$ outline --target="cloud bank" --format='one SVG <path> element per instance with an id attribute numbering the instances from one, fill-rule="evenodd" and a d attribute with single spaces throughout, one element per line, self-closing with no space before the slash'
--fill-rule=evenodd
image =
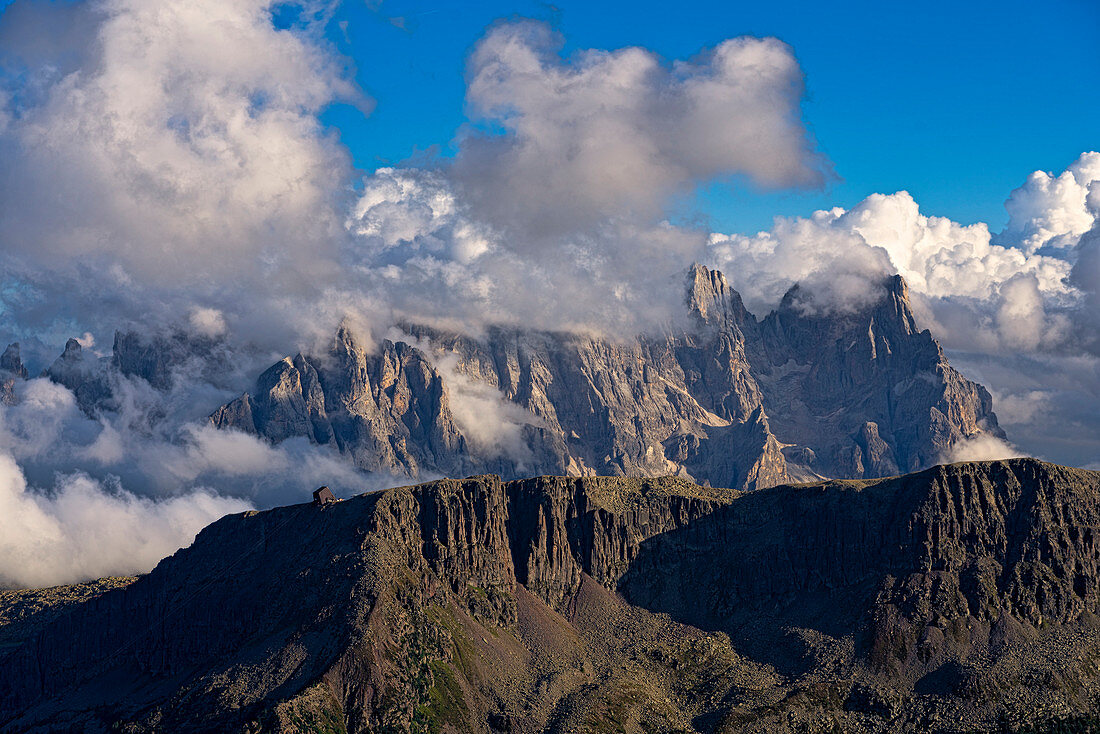
<path id="1" fill-rule="evenodd" d="M 9 172 L 0 191 L 0 209 L 8 252 L 53 269 L 62 257 L 113 266 L 120 286 L 129 279 L 146 284 L 176 283 L 191 288 L 228 270 L 240 274 L 263 260 L 262 273 L 288 284 L 292 269 L 320 278 L 311 265 L 329 260 L 308 255 L 331 248 L 332 175 L 346 169 L 346 155 L 321 128 L 316 115 L 331 100 L 354 95 L 330 57 L 301 34 L 276 30 L 270 19 L 270 3 L 254 0 L 203 0 L 175 3 L 112 0 L 91 5 L 54 5 L 49 19 L 91 24 L 69 74 L 51 67 L 52 58 L 23 72 L 35 76 L 38 100 L 11 104 L 3 141 Z M 26 34 L 19 3 L 4 14 L 5 38 Z M 8 67 L 29 62 L 18 45 L 6 54 Z M 28 216 L 28 212 L 51 212 L 47 220 Z"/>
<path id="2" fill-rule="evenodd" d="M 477 210 L 521 243 L 534 248 L 544 236 L 574 231 L 578 224 L 593 226 L 610 216 L 628 214 L 646 221 L 661 219 L 667 198 L 713 178 L 740 174 L 763 186 L 780 187 L 821 184 L 823 173 L 801 121 L 802 74 L 790 48 L 776 39 L 738 38 L 725 41 L 696 60 L 663 64 L 656 55 L 640 47 L 611 51 L 583 50 L 565 59 L 560 53 L 565 40 L 543 23 L 505 23 L 491 30 L 475 47 L 469 63 L 467 99 L 474 123 L 461 137 L 462 150 L 454 173 Z"/>
<path id="3" fill-rule="evenodd" d="M 49 492 L 31 491 L 21 470 L 13 458 L 0 453 L 0 587 L 40 587 L 111 575 L 127 575 L 146 572 L 165 556 L 190 543 L 201 528 L 225 514 L 249 509 L 247 502 L 219 496 L 205 489 L 157 501 L 135 495 L 118 487 L 109 487 L 82 473 L 61 475 Z"/>
<path id="4" fill-rule="evenodd" d="M 346 223 L 355 240 L 349 245 L 350 259 L 386 293 L 388 305 L 406 316 L 464 321 L 467 328 L 490 322 L 629 333 L 680 316 L 679 294 L 672 284 L 689 262 L 705 257 L 705 231 L 670 226 L 665 219 L 668 202 L 703 182 L 739 176 L 766 187 L 818 186 L 828 171 L 801 121 L 802 74 L 790 48 L 775 39 L 731 38 L 693 60 L 665 63 L 647 49 L 585 50 L 563 57 L 563 39 L 543 23 L 511 22 L 493 27 L 472 51 L 467 69 L 470 122 L 457 134 L 458 155 L 432 168 L 381 168 L 368 177 Z"/>
<path id="5" fill-rule="evenodd" d="M 1029 255 L 1043 249 L 1062 250 L 1074 247 L 1082 235 L 1092 229 L 1095 223 L 1096 213 L 1100 208 L 1100 152 L 1086 152 L 1058 176 L 1042 171 L 1036 171 L 1029 176 L 1025 184 L 1013 191 L 1005 204 L 1010 216 L 1009 224 L 999 239 L 1023 250 Z"/>
<path id="6" fill-rule="evenodd" d="M 160 558 L 189 543 L 199 529 L 228 512 L 308 501 L 310 489 L 323 479 L 342 497 L 399 483 L 391 476 L 362 474 L 331 450 L 298 438 L 273 446 L 252 435 L 215 429 L 203 420 L 210 404 L 229 395 L 195 379 L 176 379 L 167 392 L 157 391 L 142 379 L 115 375 L 113 389 L 118 404 L 91 417 L 81 410 L 72 391 L 43 377 L 15 384 L 15 404 L 0 404 L 0 586 L 49 585 L 114 574 L 147 572 Z"/>
<path id="7" fill-rule="evenodd" d="M 340 101 L 371 107 L 323 33 L 331 8 L 320 0 L 306 1 L 295 25 L 276 27 L 274 0 L 203 0 L 187 4 L 125 0 L 66 5 L 17 0 L 0 19 L 1 150 L 8 170 L 0 180 L 0 225 L 5 233 L 4 307 L 18 315 L 17 336 L 61 344 L 77 324 L 104 340 L 122 322 L 182 325 L 202 335 L 235 334 L 273 350 L 328 334 L 349 310 L 384 328 L 397 311 L 476 325 L 503 320 L 547 326 L 640 326 L 672 315 L 676 306 L 636 295 L 703 254 L 706 234 L 663 225 L 666 202 L 705 180 L 742 176 L 762 186 L 817 185 L 827 169 L 801 121 L 802 74 L 790 48 L 775 39 L 733 38 L 689 61 L 665 62 L 642 48 L 561 54 L 563 40 L 545 24 L 523 21 L 498 24 L 475 45 L 467 69 L 470 123 L 456 134 L 457 156 L 414 168 L 382 169 L 357 182 L 347 152 L 318 118 L 328 105 Z"/>

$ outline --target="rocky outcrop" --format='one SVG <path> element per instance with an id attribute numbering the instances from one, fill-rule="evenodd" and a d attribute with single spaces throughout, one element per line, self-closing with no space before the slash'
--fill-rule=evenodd
<path id="1" fill-rule="evenodd" d="M 75 392 L 86 379 L 93 368 L 84 355 L 82 345 L 75 338 L 69 338 L 66 343 L 63 353 L 44 371 L 43 375 Z"/>
<path id="2" fill-rule="evenodd" d="M 404 343 L 383 342 L 376 353 L 368 354 L 354 339 L 348 328 L 341 328 L 330 351 L 319 357 L 294 356 L 275 364 L 258 378 L 255 390 L 222 407 L 210 417 L 215 427 L 232 427 L 279 441 L 294 436 L 306 436 L 318 444 L 333 444 L 363 469 L 397 471 L 413 474 L 438 472 L 466 476 L 475 467 L 464 437 L 457 428 L 449 406 L 448 391 L 439 373 L 421 351 Z"/>
<path id="3" fill-rule="evenodd" d="M 479 338 L 404 323 L 405 338 L 368 348 L 343 327 L 327 354 L 286 358 L 259 377 L 255 389 L 214 412 L 210 419 L 219 427 L 239 429 L 278 441 L 294 435 L 334 445 L 362 468 L 414 476 L 494 471 L 508 478 L 537 474 L 656 476 L 673 473 L 721 487 L 758 488 L 798 479 L 889 476 L 931 465 L 960 440 L 982 433 L 1002 437 L 987 391 L 953 370 L 929 332 L 917 329 L 902 279 L 885 281 L 881 299 L 860 312 L 822 314 L 807 310 L 796 287 L 762 322 L 749 313 L 722 274 L 697 265 L 688 272 L 686 308 L 692 325 L 678 333 L 619 340 L 492 326 Z M 479 424 L 501 422 L 480 403 L 475 410 L 451 410 L 465 383 L 478 386 L 507 411 L 513 426 L 509 442 L 478 442 Z"/>
<path id="4" fill-rule="evenodd" d="M 817 731 L 881 731 L 982 730 L 1069 715 L 1090 716 L 1100 689 L 1100 626 L 1095 615 L 1100 605 L 1100 473 L 1014 460 L 938 467 L 899 478 L 775 487 L 747 493 L 702 487 L 680 479 L 542 477 L 505 483 L 490 475 L 357 496 L 328 506 L 301 505 L 226 517 L 205 529 L 193 543 L 132 584 L 79 602 L 47 623 L 6 636 L 21 643 L 0 653 L 0 724 L 6 731 L 113 728 L 129 731 L 245 731 L 374 730 L 532 731 L 611 727 L 629 731 Z"/>
<path id="5" fill-rule="evenodd" d="M 22 362 L 21 355 L 20 344 L 17 342 L 8 345 L 2 355 L 0 355 L 0 370 L 15 378 L 24 379 L 28 378 L 28 371 Z"/>
<path id="6" fill-rule="evenodd" d="M 11 343 L 0 356 L 0 404 L 9 405 L 15 404 L 18 400 L 15 387 L 16 382 L 27 378 L 28 372 L 21 359 L 19 343 Z"/>
<path id="7" fill-rule="evenodd" d="M 410 325 L 405 328 L 420 343 L 455 361 L 454 373 L 487 385 L 504 400 L 522 407 L 539 430 L 528 435 L 542 444 L 528 443 L 534 456 L 548 456 L 552 463 L 529 466 L 527 473 L 548 472 L 579 475 L 648 476 L 679 473 L 723 486 L 741 486 L 740 480 L 751 475 L 762 487 L 788 480 L 784 459 L 764 456 L 765 439 L 755 440 L 754 431 L 767 426 L 756 386 L 748 372 L 739 335 L 729 332 L 690 334 L 685 337 L 614 342 L 571 334 L 529 332 L 513 329 L 490 329 L 484 341 Z M 739 446 L 736 458 L 732 455 L 713 465 L 697 460 L 691 470 L 685 463 L 704 455 L 714 455 L 736 435 L 746 435 L 752 442 Z"/>
<path id="8" fill-rule="evenodd" d="M 749 340 L 749 350 L 753 363 L 763 366 L 755 372 L 767 404 L 781 403 L 789 408 L 772 416 L 775 431 L 787 442 L 814 448 L 821 473 L 841 477 L 881 476 L 919 469 L 944 456 L 956 441 L 982 433 L 1005 438 L 992 411 L 992 398 L 984 387 L 969 381 L 952 368 L 931 333 L 916 326 L 904 280 L 896 275 L 885 284 L 885 297 L 866 310 L 845 314 L 820 314 L 806 308 L 797 287 L 788 292 L 778 309 L 758 324 L 757 338 Z M 833 441 L 820 441 L 821 436 L 833 436 Z"/>
<path id="9" fill-rule="evenodd" d="M 982 434 L 1003 438 L 987 391 L 954 371 L 930 332 L 918 330 L 901 277 L 886 280 L 879 300 L 856 312 L 822 313 L 810 307 L 796 286 L 763 321 L 752 315 L 721 273 L 696 265 L 688 272 L 685 308 L 688 326 L 670 333 L 618 339 L 490 326 L 477 338 L 407 322 L 401 336 L 369 345 L 343 326 L 326 350 L 284 358 L 259 375 L 253 388 L 209 415 L 214 426 L 247 432 L 277 442 L 296 437 L 331 446 L 361 469 L 419 478 L 495 473 L 509 479 L 538 474 L 633 476 L 677 475 L 710 485 L 752 489 L 823 477 L 862 478 L 894 475 L 928 466 L 945 456 L 956 442 Z M 74 338 L 43 375 L 73 390 L 80 408 L 91 415 L 117 409 L 124 380 L 142 380 L 161 392 L 198 379 L 224 389 L 235 374 L 222 342 L 179 332 L 158 336 L 119 331 L 109 356 L 88 355 Z M 14 402 L 23 367 L 14 344 L 0 363 L 0 400 Z"/>
<path id="10" fill-rule="evenodd" d="M 110 376 L 103 368 L 103 364 L 97 357 L 85 353 L 81 344 L 76 339 L 70 338 L 66 343 L 63 353 L 48 367 L 43 371 L 42 375 L 72 391 L 80 408 L 90 415 L 111 398 Z"/>
<path id="11" fill-rule="evenodd" d="M 116 332 L 112 350 L 112 364 L 123 375 L 141 377 L 156 389 L 165 390 L 171 387 L 172 376 L 171 371 L 175 364 L 197 356 L 193 339 L 182 337 L 163 339 L 151 339 L 132 331 Z"/>
<path id="12" fill-rule="evenodd" d="M 130 330 L 116 332 L 111 353 L 105 357 L 87 353 L 77 339 L 68 339 L 62 354 L 40 375 L 68 388 L 73 392 L 82 411 L 93 417 L 100 411 L 118 410 L 120 382 L 130 379 L 142 380 L 161 393 L 170 390 L 177 379 L 192 380 L 201 379 L 213 386 L 221 386 L 232 377 L 233 371 L 223 343 L 218 340 L 177 331 L 164 335 L 149 335 Z"/>

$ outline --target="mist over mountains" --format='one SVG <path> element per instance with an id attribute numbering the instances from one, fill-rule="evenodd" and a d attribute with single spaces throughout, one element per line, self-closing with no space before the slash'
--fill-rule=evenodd
<path id="1" fill-rule="evenodd" d="M 5 583 L 35 583 L 145 568 L 225 510 L 285 502 L 317 481 L 365 489 L 462 469 L 640 472 L 683 471 L 702 480 L 723 436 L 744 430 L 761 451 L 732 461 L 709 481 L 744 485 L 750 475 L 871 476 L 928 465 L 943 456 L 986 458 L 1018 452 L 1085 467 L 1100 458 L 1099 154 L 1085 151 L 1062 172 L 1036 172 L 1007 196 L 1009 223 L 1002 232 L 933 216 L 905 192 L 874 194 L 855 206 L 778 219 L 767 232 L 720 234 L 695 217 L 674 217 L 677 202 L 700 185 L 737 179 L 766 189 L 827 186 L 836 174 L 803 120 L 804 76 L 792 48 L 774 38 L 735 37 L 683 59 L 664 59 L 644 48 L 565 50 L 567 40 L 545 23 L 516 19 L 488 27 L 466 59 L 466 118 L 447 150 L 366 171 L 355 170 L 347 150 L 321 117 L 337 101 L 369 113 L 373 103 L 324 32 L 334 6 L 313 0 L 288 25 L 273 21 L 276 4 L 262 1 L 44 3 L 16 0 L 0 16 L 0 246 L 0 338 L 19 347 L 29 374 L 0 409 L 0 454 L 5 455 L 6 501 L 41 520 L 52 545 L 5 524 L 0 573 Z M 408 438 L 406 448 L 367 448 L 368 436 L 345 441 L 325 410 L 325 420 L 281 423 L 270 399 L 250 418 L 230 409 L 272 365 L 301 353 L 319 375 L 342 324 L 365 355 L 394 351 L 393 363 L 448 384 L 449 414 L 412 416 L 389 404 L 390 425 Z M 949 395 L 945 421 L 899 418 L 885 393 L 928 370 L 874 370 L 874 395 L 825 383 L 824 376 L 857 375 L 842 359 L 814 373 L 820 334 L 857 338 L 861 347 L 896 355 L 898 327 L 922 365 L 951 364 L 923 384 Z M 538 379 L 511 381 L 506 358 L 523 339 L 543 341 L 532 364 L 612 365 L 633 395 L 594 400 L 595 420 L 550 394 L 540 408 Z M 684 307 L 683 272 L 695 261 L 722 272 L 749 312 L 729 330 L 729 355 L 715 342 L 685 343 L 700 317 Z M 118 554 L 133 563 L 33 572 L 24 560 L 93 548 L 98 528 L 138 525 L 172 505 L 165 531 Z M 866 332 L 889 278 L 899 273 L 907 284 L 907 318 Z M 748 367 L 752 379 L 717 388 L 683 356 L 687 350 Z M 636 402 L 660 418 L 601 438 Z M 803 425 L 830 412 L 812 401 L 836 401 L 825 445 Z M 682 405 L 647 404 L 657 385 L 687 391 Z M 989 388 L 989 405 L 969 379 Z M 926 328 L 944 352 L 918 335 Z"/>
<path id="2" fill-rule="evenodd" d="M 344 494 L 418 478 L 495 473 L 509 479 L 533 475 L 680 476 L 715 486 L 750 490 L 824 477 L 866 478 L 896 475 L 941 462 L 1012 454 L 985 390 L 953 369 L 930 333 L 917 328 L 904 279 L 898 276 L 880 281 L 878 301 L 847 314 L 808 313 L 799 308 L 801 289 L 792 287 L 777 310 L 758 321 L 720 272 L 695 265 L 677 288 L 689 325 L 681 330 L 627 339 L 497 326 L 476 337 L 409 322 L 374 344 L 345 323 L 325 351 L 287 356 L 259 374 L 246 393 L 229 398 L 235 380 L 231 350 L 217 338 L 117 332 L 110 357 L 97 358 L 73 338 L 39 378 L 31 379 L 15 343 L 2 356 L 6 438 L 24 470 L 11 459 L 10 501 L 41 521 L 15 529 L 7 540 L 8 579 L 17 583 L 69 580 L 75 568 L 25 558 L 86 557 L 100 573 L 133 572 L 186 539 L 192 527 L 247 502 L 267 506 L 300 500 L 303 487 L 321 480 Z M 111 543 L 127 561 L 97 551 L 94 537 L 82 546 L 80 528 L 101 525 L 114 534 L 118 515 L 156 513 L 156 506 L 91 478 L 97 473 L 174 498 L 159 505 L 172 532 L 121 536 Z M 27 493 L 23 470 L 35 482 L 73 467 L 86 471 L 54 479 L 56 497 L 44 506 Z M 73 486 L 98 502 L 85 513 L 69 510 Z M 57 528 L 52 547 L 36 526 L 52 521 Z M 232 487 L 224 499 L 208 488 Z"/>
<path id="3" fill-rule="evenodd" d="M 881 282 L 879 300 L 862 313 L 827 317 L 807 315 L 798 310 L 799 289 L 791 289 L 778 309 L 760 321 L 748 313 L 721 273 L 695 265 L 687 275 L 685 306 L 697 323 L 685 332 L 628 341 L 500 327 L 490 329 L 481 340 L 409 323 L 404 341 L 384 341 L 372 354 L 344 327 L 327 354 L 288 357 L 261 374 L 252 391 L 216 410 L 212 423 L 279 442 L 295 435 L 333 446 L 363 469 L 419 476 L 425 472 L 453 476 L 492 472 L 511 478 L 534 474 L 655 476 L 677 474 L 718 486 L 752 489 L 823 475 L 856 478 L 894 475 L 948 459 L 978 441 L 1008 450 L 986 391 L 955 372 L 930 334 L 916 329 L 904 281 L 899 277 Z"/>
<path id="4" fill-rule="evenodd" d="M 1013 732 L 1095 731 L 1100 723 L 1100 151 L 1079 132 L 1089 97 L 1090 8 L 919 8 L 858 2 L 792 8 L 710 2 L 675 7 L 572 2 L 411 4 L 390 0 L 0 0 L 0 732 L 483 732 Z"/>

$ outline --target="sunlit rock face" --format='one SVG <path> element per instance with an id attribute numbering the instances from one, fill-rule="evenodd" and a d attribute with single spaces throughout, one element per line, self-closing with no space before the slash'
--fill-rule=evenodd
<path id="1" fill-rule="evenodd" d="M 389 471 L 414 477 L 495 472 L 509 478 L 542 474 L 652 476 L 674 474 L 716 486 L 750 489 L 821 476 L 852 478 L 887 476 L 932 465 L 960 441 L 983 433 L 1003 439 L 987 390 L 954 371 L 930 332 L 918 330 L 901 277 L 884 280 L 880 299 L 855 312 L 823 314 L 808 307 L 796 286 L 762 321 L 749 313 L 721 273 L 696 265 L 688 273 L 685 305 L 692 325 L 672 333 L 616 339 L 497 326 L 475 338 L 417 324 L 403 324 L 405 339 L 387 340 L 369 349 L 342 327 L 327 353 L 286 358 L 261 374 L 253 390 L 213 412 L 213 425 L 254 433 L 276 442 L 298 435 L 336 448 L 362 469 Z"/>

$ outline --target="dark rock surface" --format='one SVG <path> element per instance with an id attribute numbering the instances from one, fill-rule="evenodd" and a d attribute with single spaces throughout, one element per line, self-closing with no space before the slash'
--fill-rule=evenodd
<path id="1" fill-rule="evenodd" d="M 958 441 L 983 433 L 1003 438 L 987 390 L 956 373 L 929 332 L 917 330 L 904 283 L 899 276 L 884 282 L 881 300 L 857 313 L 823 315 L 805 311 L 797 287 L 761 322 L 749 313 L 721 273 L 695 265 L 688 274 L 686 307 L 692 323 L 681 332 L 619 341 L 555 332 L 490 327 L 480 339 L 405 323 L 405 340 L 384 340 L 374 349 L 357 343 L 349 330 L 341 329 L 328 353 L 284 359 L 259 377 L 255 389 L 213 413 L 212 423 L 279 440 L 296 435 L 335 445 L 362 468 L 412 476 L 493 472 L 509 478 L 536 474 L 656 476 L 674 474 L 714 485 L 749 489 L 824 476 L 854 478 L 887 476 L 932 465 Z M 478 445 L 476 427 L 461 419 L 457 382 L 477 384 L 520 415 L 509 447 Z M 498 416 L 486 413 L 473 421 L 494 422 Z"/>
<path id="2" fill-rule="evenodd" d="M 748 493 L 702 487 L 681 479 L 545 477 L 504 483 L 494 476 L 442 481 L 351 498 L 325 507 L 306 504 L 224 517 L 144 578 L 76 604 L 0 655 L 0 726 L 5 731 L 654 731 L 1010 731 L 1062 717 L 1087 727 L 1100 695 L 1100 474 L 1026 460 L 940 466 L 899 478 L 783 486 Z"/>
<path id="3" fill-rule="evenodd" d="M 22 361 L 19 343 L 11 343 L 0 356 L 0 404 L 9 405 L 15 404 L 18 400 L 16 392 L 16 385 L 18 381 L 25 380 L 28 376 L 28 372 Z"/>
<path id="4" fill-rule="evenodd" d="M 107 387 L 100 373 L 98 359 L 84 353 L 82 345 L 75 338 L 69 338 L 66 343 L 63 353 L 48 367 L 43 371 L 42 375 L 67 388 L 73 392 L 81 406 L 89 411 L 107 392 Z"/>
<path id="5" fill-rule="evenodd" d="M 28 371 L 22 362 L 21 355 L 20 344 L 17 342 L 8 345 L 2 355 L 0 355 L 0 371 L 6 372 L 11 376 L 16 378 L 25 379 L 28 377 Z"/>
<path id="6" fill-rule="evenodd" d="M 64 612 L 74 606 L 114 588 L 127 585 L 133 581 L 134 577 L 108 577 L 81 584 L 68 585 L 39 589 L 0 589 L 0 650 L 15 647 L 29 639 Z"/>
<path id="7" fill-rule="evenodd" d="M 764 366 L 758 376 L 767 404 L 774 401 L 789 406 L 786 411 L 773 411 L 773 428 L 785 441 L 813 447 L 825 475 L 840 477 L 886 476 L 915 470 L 936 462 L 957 440 L 982 433 L 1004 438 L 992 410 L 992 399 L 986 388 L 967 380 L 951 367 L 931 332 L 917 329 L 903 278 L 895 276 L 885 284 L 885 297 L 864 311 L 848 314 L 819 315 L 802 311 L 798 286 L 786 294 L 779 308 L 759 323 L 759 339 L 751 341 L 750 359 Z M 811 440 L 818 435 L 837 437 L 832 443 Z"/>

